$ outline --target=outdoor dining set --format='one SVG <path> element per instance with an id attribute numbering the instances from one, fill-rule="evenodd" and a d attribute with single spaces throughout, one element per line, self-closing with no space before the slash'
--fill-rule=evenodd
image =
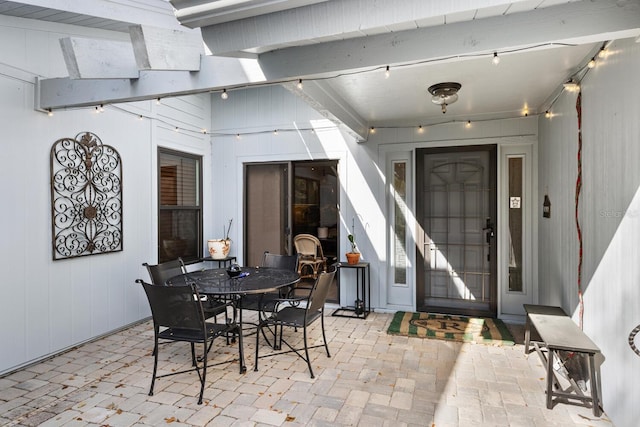
<path id="1" fill-rule="evenodd" d="M 254 335 L 256 344 L 254 370 L 258 370 L 258 359 L 286 353 L 294 353 L 307 362 L 310 375 L 314 378 L 308 350 L 315 347 L 323 347 L 330 358 L 324 327 L 324 306 L 335 275 L 335 266 L 317 273 L 309 286 L 303 286 L 300 282 L 298 255 L 279 255 L 265 252 L 260 266 L 250 267 L 233 264 L 227 267 L 190 271 L 181 258 L 156 265 L 143 264 L 149 272 L 150 282 L 141 279 L 135 280 L 144 288 L 151 310 L 154 332 L 153 356 L 154 362 L 149 395 L 153 395 L 156 379 L 196 370 L 200 383 L 198 405 L 202 403 L 205 386 L 209 352 L 216 338 L 226 339 L 228 343 L 237 344 L 240 373 L 246 372 L 243 338 Z M 158 359 L 160 344 L 173 341 L 189 342 L 191 346 L 191 368 L 159 375 Z M 323 344 L 309 346 L 308 327 L 318 320 L 321 322 Z M 290 334 L 300 332 L 303 336 L 303 347 L 299 348 L 288 341 Z M 257 311 L 257 321 L 251 323 L 243 322 L 244 311 Z M 268 354 L 258 354 L 268 348 Z M 260 341 L 262 337 L 265 344 L 261 347 Z M 196 356 L 196 343 L 200 349 Z M 216 364 L 230 363 L 226 360 Z"/>

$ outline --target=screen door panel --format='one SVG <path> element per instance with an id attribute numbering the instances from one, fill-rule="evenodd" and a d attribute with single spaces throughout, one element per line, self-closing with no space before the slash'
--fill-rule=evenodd
<path id="1" fill-rule="evenodd" d="M 424 234 L 422 251 L 424 255 L 423 271 L 419 275 L 418 307 L 427 310 L 443 308 L 447 311 L 463 313 L 468 312 L 490 312 L 494 304 L 494 279 L 492 275 L 492 231 L 488 227 L 492 222 L 495 187 L 492 178 L 493 174 L 490 150 L 431 153 L 425 151 L 420 163 L 421 167 L 422 185 L 420 191 L 420 221 Z"/>

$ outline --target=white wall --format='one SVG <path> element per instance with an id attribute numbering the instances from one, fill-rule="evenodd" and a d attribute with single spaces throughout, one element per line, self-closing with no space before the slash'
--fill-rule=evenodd
<path id="1" fill-rule="evenodd" d="M 160 107 L 150 102 L 108 107 L 101 115 L 90 109 L 55 112 L 52 117 L 34 110 L 35 77 L 59 77 L 67 74 L 57 39 L 68 35 L 93 36 L 97 31 L 68 26 L 0 16 L 0 114 L 3 132 L 0 177 L 2 240 L 0 247 L 0 269 L 3 273 L 0 289 L 2 305 L 0 311 L 0 373 L 6 372 L 28 363 L 139 320 L 149 315 L 148 305 L 143 293 L 133 280 L 149 276 L 140 263 L 157 261 L 156 151 L 159 145 L 203 155 L 205 165 L 210 163 L 210 138 L 198 130 L 209 127 L 210 111 L 209 95 L 164 101 Z M 52 262 L 49 152 L 54 142 L 60 138 L 73 137 L 84 131 L 94 132 L 106 144 L 113 146 L 121 155 L 123 180 L 123 251 Z M 205 215 L 210 211 L 211 191 L 209 169 L 205 169 Z M 119 39 L 124 35 L 98 31 L 101 37 Z M 197 129 L 197 132 L 174 132 L 174 126 Z M 138 115 L 149 117 L 139 120 Z"/>
<path id="2" fill-rule="evenodd" d="M 601 367 L 604 410 L 616 426 L 633 426 L 640 417 L 640 358 L 633 353 L 628 343 L 629 332 L 640 323 L 638 304 L 640 300 L 640 269 L 638 243 L 640 232 L 640 169 L 637 164 L 640 157 L 640 45 L 632 40 L 614 42 L 609 49 L 609 55 L 587 74 L 582 83 L 582 191 L 579 208 L 579 219 L 583 234 L 583 255 L 582 284 L 584 299 L 584 330 L 602 350 L 604 361 Z M 552 204 L 551 219 L 540 219 L 540 303 L 561 305 L 579 322 L 578 279 L 579 250 L 575 217 L 575 192 L 577 173 L 578 126 L 576 108 L 576 94 L 564 93 L 553 108 L 554 116 L 550 119 L 540 118 L 540 151 L 539 204 L 547 190 Z"/>

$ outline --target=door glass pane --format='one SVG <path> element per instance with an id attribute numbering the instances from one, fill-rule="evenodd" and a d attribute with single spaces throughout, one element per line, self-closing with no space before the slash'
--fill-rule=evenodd
<path id="1" fill-rule="evenodd" d="M 245 169 L 245 207 L 246 235 L 245 260 L 246 265 L 260 265 L 265 250 L 275 254 L 290 254 L 288 230 L 288 164 L 255 164 L 247 165 Z"/>
<path id="2" fill-rule="evenodd" d="M 300 234 L 312 234 L 320 239 L 324 256 L 330 260 L 337 257 L 338 202 L 336 161 L 303 161 L 294 163 L 294 187 L 292 220 L 293 236 Z"/>
<path id="3" fill-rule="evenodd" d="M 523 230 L 523 208 L 522 204 L 523 196 L 523 159 L 520 157 L 514 157 L 509 159 L 509 233 L 510 240 L 509 245 L 509 291 L 514 292 L 523 292 L 522 269 L 522 260 L 523 244 L 522 240 Z"/>
<path id="4" fill-rule="evenodd" d="M 393 167 L 393 192 L 394 198 L 393 251 L 394 284 L 406 284 L 407 258 L 406 249 L 406 162 L 394 162 Z"/>

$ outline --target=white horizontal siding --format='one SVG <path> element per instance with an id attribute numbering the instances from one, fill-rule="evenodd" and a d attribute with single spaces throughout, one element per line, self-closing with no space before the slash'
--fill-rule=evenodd
<path id="1" fill-rule="evenodd" d="M 211 127 L 209 97 L 204 95 L 166 101 L 166 105 L 156 106 L 154 101 L 106 107 L 100 115 L 90 108 L 55 112 L 52 117 L 34 110 L 35 76 L 51 77 L 67 74 L 56 37 L 81 34 L 90 35 L 90 31 L 69 26 L 0 16 L 0 51 L 2 55 L 0 73 L 0 114 L 3 128 L 0 191 L 3 203 L 0 212 L 0 222 L 3 226 L 3 238 L 0 247 L 0 267 L 6 274 L 0 286 L 2 297 L 1 323 L 7 327 L 0 329 L 0 374 L 139 320 L 149 315 L 148 302 L 134 280 L 148 277 L 141 263 L 157 261 L 157 239 L 156 154 L 158 145 L 202 155 L 204 164 L 209 164 L 210 150 L 209 135 L 201 134 L 200 129 Z M 52 262 L 49 152 L 52 145 L 58 138 L 71 137 L 86 131 L 93 132 L 106 144 L 113 146 L 121 155 L 123 180 L 123 251 Z M 211 194 L 209 169 L 205 167 L 205 212 L 210 212 Z M 174 132 L 174 123 L 193 132 Z M 209 228 L 205 216 L 205 231 Z M 139 121 L 139 113 L 146 117 Z"/>

